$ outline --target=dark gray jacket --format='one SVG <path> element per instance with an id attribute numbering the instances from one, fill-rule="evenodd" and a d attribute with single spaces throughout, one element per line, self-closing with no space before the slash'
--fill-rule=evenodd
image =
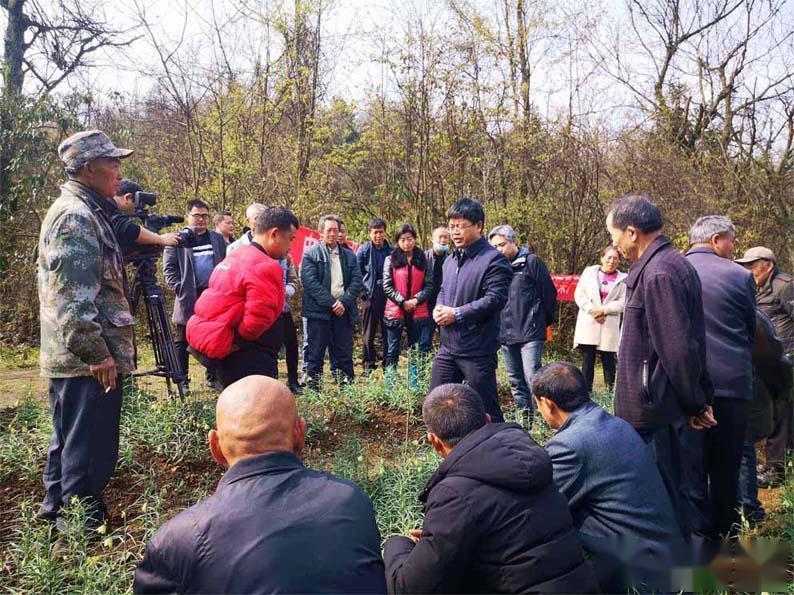
<path id="1" fill-rule="evenodd" d="M 142 593 L 385 593 L 384 567 L 380 551 L 380 538 L 370 500 L 356 484 L 329 474 L 306 469 L 298 458 L 291 452 L 274 452 L 241 459 L 223 476 L 214 495 L 181 513 L 161 527 L 147 545 L 144 557 L 136 570 L 133 591 Z"/>
<path id="2" fill-rule="evenodd" d="M 617 559 L 630 566 L 653 568 L 661 564 L 669 568 L 675 546 L 681 544 L 681 536 L 663 481 L 640 436 L 627 422 L 609 414 L 594 402 L 588 401 L 574 411 L 546 446 L 553 465 L 555 483 L 566 498 L 584 547 L 596 558 Z M 596 562 L 594 568 L 598 574 L 599 566 Z"/>
<path id="3" fill-rule="evenodd" d="M 755 329 L 755 283 L 751 273 L 732 261 L 721 257 L 708 248 L 693 248 L 686 253 L 686 257 L 696 270 L 701 282 L 707 346 L 707 368 L 714 387 L 714 397 L 737 398 L 747 400 L 752 399 L 752 374 L 751 351 Z"/>
<path id="4" fill-rule="evenodd" d="M 191 248 L 184 247 L 165 247 L 163 257 L 163 270 L 166 283 L 176 294 L 172 319 L 176 324 L 185 325 L 194 312 L 194 308 L 197 297 L 197 289 Z M 226 257 L 226 243 L 224 237 L 216 232 L 208 230 L 213 250 L 215 267 Z"/>
<path id="5" fill-rule="evenodd" d="M 318 242 L 304 252 L 300 267 L 300 279 L 303 287 L 301 316 L 310 319 L 330 320 L 332 315 L 331 308 L 336 300 L 330 293 L 331 282 L 330 261 L 330 253 L 324 242 Z M 340 246 L 339 251 L 342 268 L 345 292 L 339 299 L 344 305 L 352 323 L 358 320 L 358 311 L 356 300 L 362 289 L 362 278 L 356 259 L 356 255 L 350 249 Z"/>
<path id="6" fill-rule="evenodd" d="M 522 247 L 511 262 L 513 274 L 507 303 L 501 313 L 500 342 L 506 345 L 521 344 L 533 341 L 546 341 L 546 327 L 556 320 L 556 302 L 557 292 L 545 263 L 528 249 Z"/>
<path id="7" fill-rule="evenodd" d="M 794 277 L 775 268 L 766 284 L 757 290 L 757 300 L 758 306 L 772 321 L 775 326 L 777 336 L 782 340 L 786 353 L 794 353 Z"/>
<path id="8" fill-rule="evenodd" d="M 681 416 L 700 414 L 713 399 L 713 390 L 706 366 L 706 339 L 700 279 L 690 262 L 675 249 L 669 239 L 660 235 L 648 247 L 640 259 L 633 263 L 626 278 L 627 298 L 619 352 L 615 399 L 615 413 L 640 431 L 649 431 L 668 425 Z"/>

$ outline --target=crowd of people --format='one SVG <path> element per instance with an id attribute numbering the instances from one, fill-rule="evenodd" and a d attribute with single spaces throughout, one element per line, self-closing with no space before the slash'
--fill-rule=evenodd
<path id="1" fill-rule="evenodd" d="M 228 469 L 214 495 L 167 522 L 149 543 L 133 584 L 137 592 L 622 592 L 687 588 L 672 570 L 708 564 L 742 524 L 763 519 L 757 488 L 781 484 L 792 439 L 791 359 L 794 343 L 794 283 L 770 249 L 755 246 L 734 262 L 736 228 L 726 216 L 702 216 L 690 227 L 688 251 L 683 255 L 663 233 L 663 214 L 647 195 L 618 197 L 606 211 L 605 228 L 612 240 L 598 263 L 583 270 L 575 292 L 578 314 L 573 344 L 582 354 L 582 370 L 567 361 L 541 365 L 547 327 L 556 321 L 556 290 L 544 261 L 505 224 L 486 231 L 483 204 L 467 197 L 452 203 L 426 252 L 413 225 L 402 224 L 387 242 L 387 222 L 375 218 L 367 225 L 368 240 L 353 253 L 342 220 L 329 213 L 318 220 L 319 241 L 305 250 L 298 268 L 289 253 L 301 223 L 289 209 L 253 204 L 246 210 L 248 229 L 236 240 L 233 214 L 219 212 L 210 231 L 210 209 L 202 200 L 190 200 L 186 213 L 193 240 L 182 246 L 173 234 L 156 235 L 120 216 L 140 187 L 120 175 L 120 162 L 133 152 L 117 148 L 100 130 L 75 134 L 58 147 L 69 178 L 42 223 L 38 260 L 42 373 L 49 378 L 54 431 L 44 473 L 46 495 L 38 516 L 63 531 L 63 511 L 76 496 L 87 508 L 88 529 L 106 522 L 103 492 L 117 460 L 122 377 L 134 370 L 133 317 L 127 301 L 122 246 L 138 243 L 165 246 L 162 271 L 174 295 L 175 344 L 185 372 L 191 352 L 205 367 L 207 383 L 219 391 L 215 429 L 209 435 L 211 457 Z M 428 442 L 443 460 L 421 494 L 423 527 L 381 543 L 370 500 L 356 484 L 305 467 L 300 460 L 307 428 L 294 403 L 304 386 L 322 391 L 326 351 L 332 375 L 341 383 L 354 381 L 353 346 L 361 306 L 363 372 L 382 366 L 387 383 L 395 380 L 406 334 L 409 382 L 416 388 L 419 363 L 432 359 L 430 390 L 421 407 Z M 496 371 L 501 350 L 520 423 L 505 423 L 497 392 Z M 596 355 L 600 353 L 606 387 L 614 392 L 614 416 L 592 400 Z M 543 449 L 525 431 L 536 414 L 556 433 Z M 301 289 L 303 377 L 299 378 L 298 334 L 290 303 Z M 278 383 L 278 355 L 286 348 L 287 384 Z M 765 468 L 756 470 L 756 443 L 765 437 Z M 621 257 L 632 264 L 626 274 L 618 270 Z M 434 332 L 439 331 L 439 349 L 433 354 Z"/>

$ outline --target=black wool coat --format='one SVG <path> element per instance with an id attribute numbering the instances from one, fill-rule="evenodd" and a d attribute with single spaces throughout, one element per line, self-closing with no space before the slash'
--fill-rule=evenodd
<path id="1" fill-rule="evenodd" d="M 593 573 L 584 556 L 566 501 L 553 482 L 551 459 L 517 424 L 493 423 L 472 432 L 457 445 L 432 477 L 420 498 L 424 505 L 423 536 L 416 545 L 406 537 L 391 537 L 385 544 L 384 555 L 389 593 L 587 593 L 596 589 Z"/>

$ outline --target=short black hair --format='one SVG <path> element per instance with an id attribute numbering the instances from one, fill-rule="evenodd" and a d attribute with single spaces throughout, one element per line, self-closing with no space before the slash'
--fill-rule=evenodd
<path id="1" fill-rule="evenodd" d="M 425 399 L 422 408 L 423 420 L 428 430 L 439 438 L 449 447 L 453 447 L 470 433 L 480 428 L 486 424 L 486 414 L 483 402 L 478 393 L 468 385 L 450 383 L 441 385 L 432 390 Z"/>
<path id="2" fill-rule="evenodd" d="M 262 234 L 271 229 L 275 228 L 281 231 L 288 231 L 293 227 L 297 230 L 300 225 L 298 218 L 288 209 L 284 207 L 271 207 L 262 212 L 257 218 L 254 231 L 258 234 Z"/>
<path id="3" fill-rule="evenodd" d="M 201 208 L 205 209 L 209 211 L 209 207 L 206 203 L 199 199 L 192 199 L 187 202 L 186 212 L 189 213 L 195 208 Z"/>
<path id="4" fill-rule="evenodd" d="M 403 223 L 394 233 L 394 243 L 396 244 L 399 240 L 402 235 L 407 233 L 412 235 L 416 241 L 418 235 L 416 229 L 409 223 Z"/>
<path id="5" fill-rule="evenodd" d="M 142 192 L 143 188 L 137 183 L 127 178 L 124 178 L 120 181 L 118 190 L 116 196 L 122 197 L 127 194 L 134 194 L 137 192 Z"/>
<path id="6" fill-rule="evenodd" d="M 373 229 L 384 229 L 384 232 L 387 226 L 385 221 L 379 218 L 375 218 L 370 220 L 366 227 L 367 233 Z"/>
<path id="7" fill-rule="evenodd" d="M 566 412 L 572 412 L 590 399 L 587 383 L 581 371 L 575 366 L 568 362 L 553 362 L 542 367 L 533 375 L 531 383 L 531 391 L 534 396 L 546 398 L 552 401 L 562 410 Z"/>
<path id="8" fill-rule="evenodd" d="M 647 195 L 637 194 L 639 195 L 625 195 L 618 198 L 610 205 L 608 213 L 612 214 L 612 224 L 616 229 L 626 230 L 629 225 L 638 229 L 643 233 L 650 233 L 661 229 L 663 225 L 663 219 L 660 211 Z"/>
<path id="9" fill-rule="evenodd" d="M 479 223 L 484 223 L 485 217 L 483 206 L 479 201 L 468 198 L 461 198 L 453 203 L 453 204 L 448 210 L 446 214 L 447 219 L 456 218 L 462 218 L 474 224 Z"/>

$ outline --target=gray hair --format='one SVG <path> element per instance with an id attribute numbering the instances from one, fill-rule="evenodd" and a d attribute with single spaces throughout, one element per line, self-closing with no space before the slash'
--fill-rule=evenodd
<path id="1" fill-rule="evenodd" d="M 493 228 L 490 232 L 488 238 L 490 240 L 495 236 L 499 235 L 504 237 L 507 241 L 515 242 L 517 238 L 517 235 L 514 229 L 509 225 L 499 225 Z"/>
<path id="2" fill-rule="evenodd" d="M 341 220 L 335 215 L 331 214 L 327 214 L 320 217 L 318 224 L 318 231 L 322 234 L 325 230 L 325 225 L 327 221 L 333 221 L 337 223 L 337 225 L 341 227 Z"/>
<path id="3" fill-rule="evenodd" d="M 689 241 L 690 245 L 710 242 L 712 237 L 716 235 L 721 236 L 730 232 L 735 232 L 735 228 L 730 218 L 722 215 L 710 215 L 698 218 L 689 231 Z"/>
<path id="4" fill-rule="evenodd" d="M 258 203 L 253 203 L 247 207 L 246 212 L 246 218 L 249 219 L 253 217 L 257 216 L 264 212 L 267 208 L 264 204 Z"/>

